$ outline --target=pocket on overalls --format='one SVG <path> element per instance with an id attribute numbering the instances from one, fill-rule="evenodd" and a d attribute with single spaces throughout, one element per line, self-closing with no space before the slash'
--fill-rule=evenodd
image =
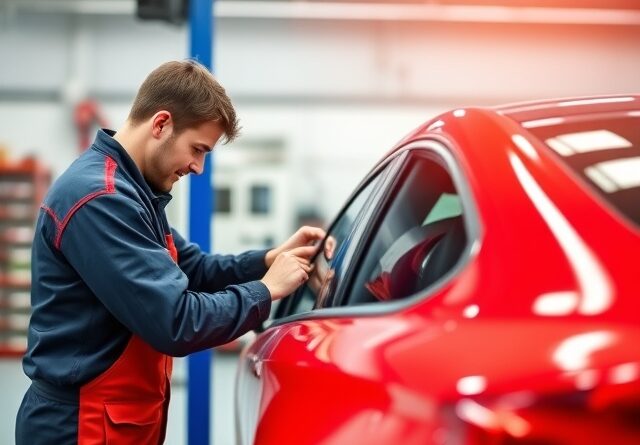
<path id="1" fill-rule="evenodd" d="M 163 401 L 154 401 L 152 402 L 111 402 L 105 403 L 105 432 L 107 445 L 157 445 L 160 437 L 162 427 Z"/>

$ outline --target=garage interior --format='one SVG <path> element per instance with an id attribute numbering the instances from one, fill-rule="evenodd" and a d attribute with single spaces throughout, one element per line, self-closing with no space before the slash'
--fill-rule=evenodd
<path id="1" fill-rule="evenodd" d="M 263 0 L 213 0 L 213 70 L 235 103 L 243 130 L 239 140 L 216 151 L 212 184 L 216 206 L 211 216 L 210 233 L 214 252 L 236 253 L 281 242 L 302 222 L 330 223 L 362 176 L 410 129 L 445 110 L 463 106 L 490 105 L 558 97 L 627 93 L 640 91 L 640 3 L 630 0 L 483 0 L 379 1 Z M 117 127 L 124 121 L 135 92 L 147 73 L 163 61 L 184 59 L 190 55 L 189 19 L 173 18 L 176 23 L 138 18 L 136 0 L 0 0 L 0 161 L 34 160 L 44 170 L 38 180 L 53 181 L 82 151 L 98 126 Z M 24 315 L 1 319 L 0 378 L 0 443 L 13 443 L 15 414 L 29 382 L 22 372 L 20 361 L 29 316 Z M 211 380 L 210 439 L 215 444 L 234 444 L 233 384 L 240 342 L 214 352 Z M 187 443 L 187 358 L 175 361 L 171 407 L 166 444 Z M 171 224 L 187 233 L 189 212 L 188 183 L 178 184 L 168 214 Z M 20 234 L 24 261 L 28 263 L 29 233 Z"/>

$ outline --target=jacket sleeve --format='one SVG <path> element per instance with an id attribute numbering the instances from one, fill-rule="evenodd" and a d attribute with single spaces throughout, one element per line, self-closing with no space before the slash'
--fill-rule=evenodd
<path id="1" fill-rule="evenodd" d="M 212 293 L 188 291 L 188 278 L 173 261 L 164 245 L 160 244 L 155 237 L 152 223 L 149 216 L 137 202 L 120 194 L 101 196 L 90 201 L 76 212 L 63 233 L 60 250 L 94 294 L 117 320 L 160 352 L 176 356 L 180 356 L 225 343 L 256 327 L 269 316 L 271 302 L 268 289 L 258 280 L 228 287 L 223 291 Z"/>
<path id="2" fill-rule="evenodd" d="M 261 279 L 267 271 L 265 260 L 266 250 L 254 250 L 236 256 L 232 255 L 209 254 L 202 252 L 198 245 L 194 243 L 187 242 L 176 230 L 172 229 L 172 233 L 179 257 L 179 266 L 189 279 L 188 289 L 196 291 L 216 292 L 230 285 Z"/>

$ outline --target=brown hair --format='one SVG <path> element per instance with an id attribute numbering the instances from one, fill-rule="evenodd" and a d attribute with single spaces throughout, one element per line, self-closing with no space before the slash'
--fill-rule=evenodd
<path id="1" fill-rule="evenodd" d="M 193 60 L 167 62 L 161 65 L 149 74 L 142 84 L 133 103 L 129 116 L 130 122 L 135 125 L 151 117 L 160 110 L 166 110 L 171 113 L 175 132 L 179 133 L 188 128 L 192 128 L 208 121 L 218 121 L 225 134 L 225 143 L 231 141 L 237 137 L 240 129 L 237 119 L 235 110 L 225 90 L 205 67 Z"/>

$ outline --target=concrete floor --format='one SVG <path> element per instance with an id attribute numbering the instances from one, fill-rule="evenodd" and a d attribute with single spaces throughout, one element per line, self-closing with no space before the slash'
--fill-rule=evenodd
<path id="1" fill-rule="evenodd" d="M 212 383 L 211 445 L 231 445 L 235 444 L 233 399 L 234 381 L 238 358 L 237 353 L 225 353 L 219 352 L 214 355 L 214 365 L 212 369 Z M 23 395 L 29 385 L 29 379 L 23 374 L 20 359 L 2 358 L 0 362 L 0 415 L 0 444 L 14 444 L 14 435 L 15 417 Z M 172 395 L 166 441 L 166 445 L 179 445 L 187 443 L 186 387 L 186 359 L 175 359 L 172 387 Z"/>

